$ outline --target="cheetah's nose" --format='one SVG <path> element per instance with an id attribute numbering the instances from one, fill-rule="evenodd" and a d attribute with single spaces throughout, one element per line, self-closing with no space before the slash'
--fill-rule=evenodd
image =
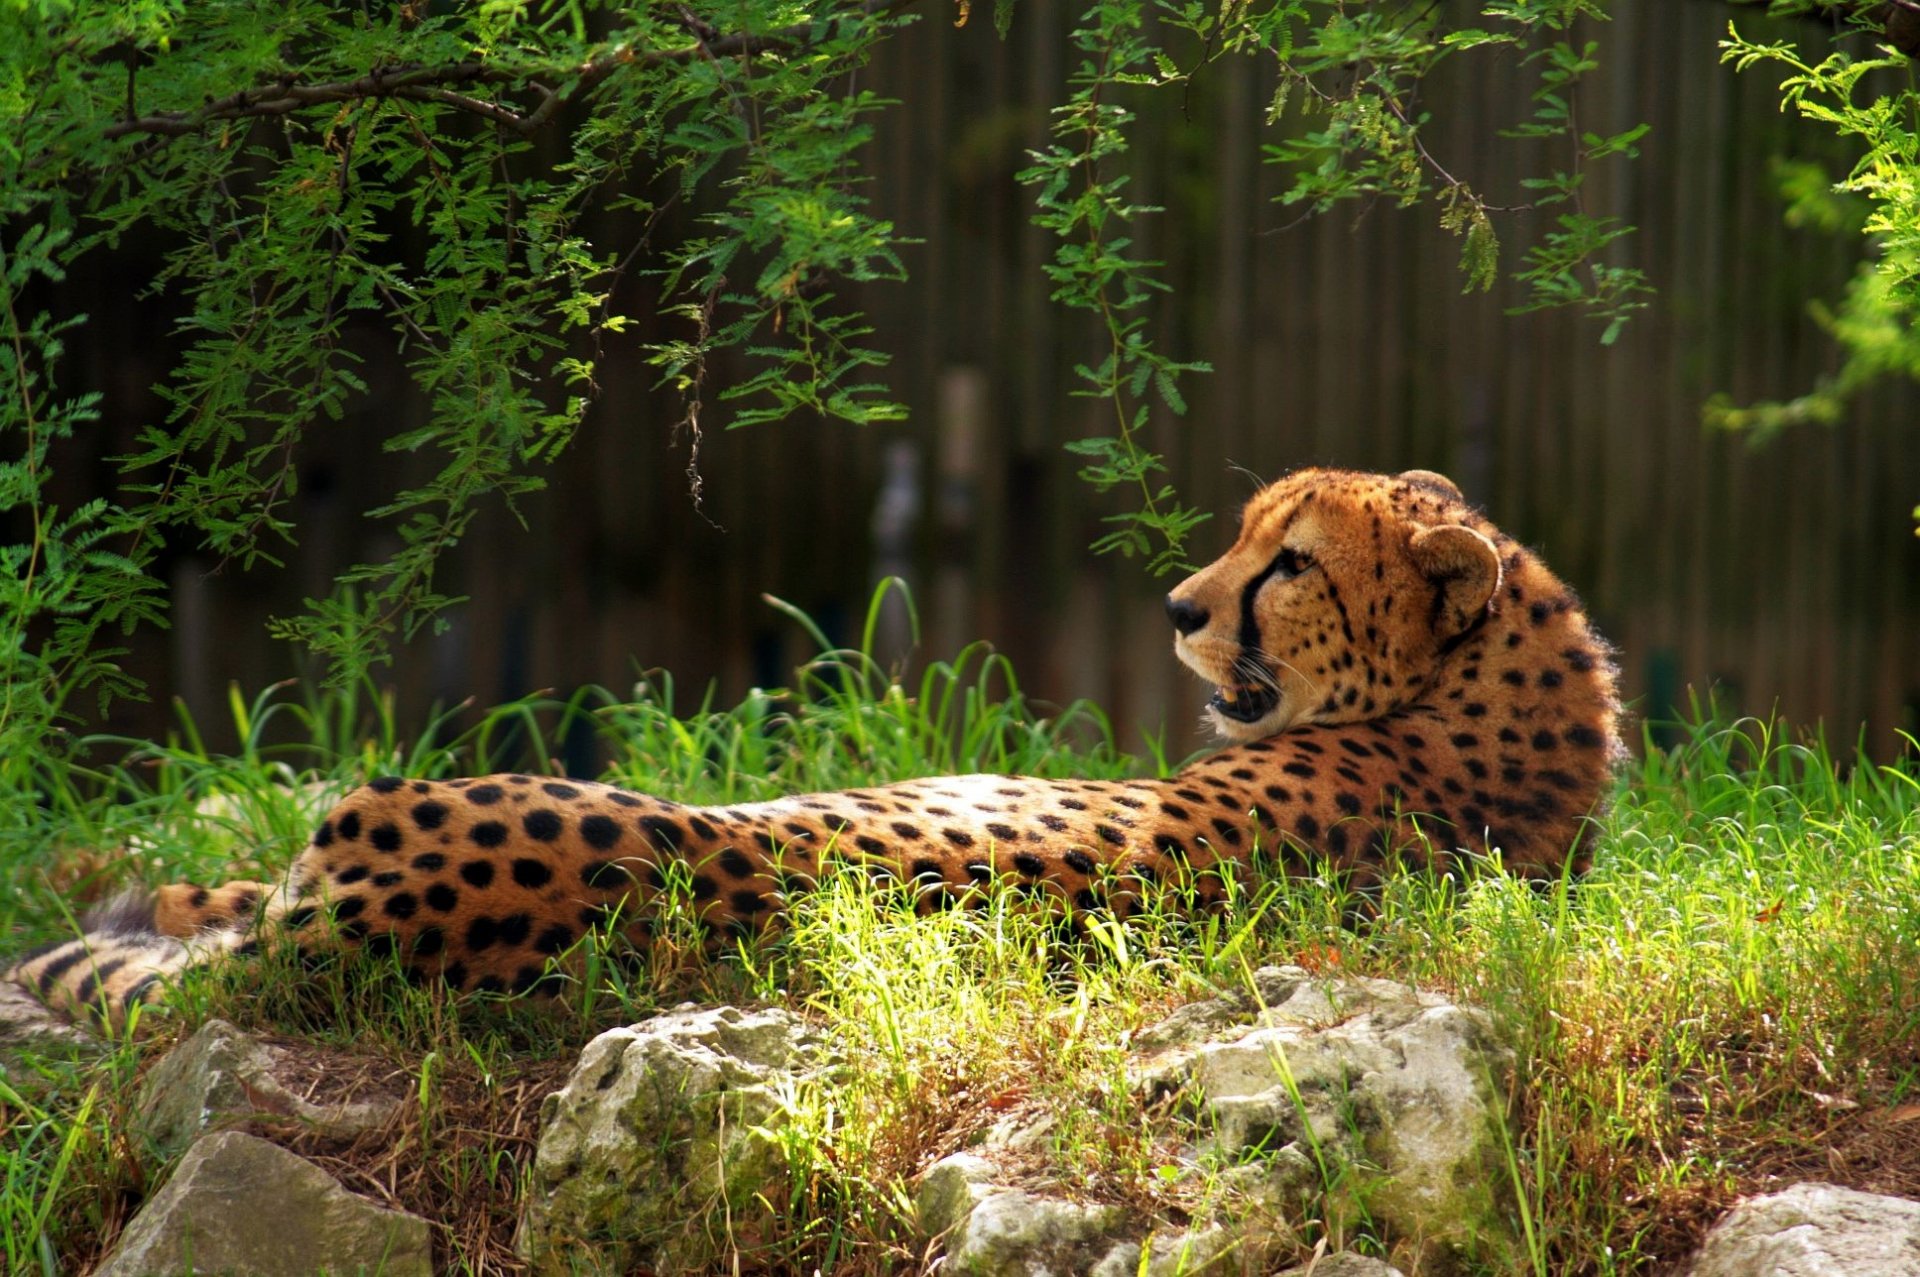
<path id="1" fill-rule="evenodd" d="M 1176 631 L 1182 635 L 1190 634 L 1205 625 L 1209 618 L 1209 611 L 1191 602 L 1178 599 L 1170 593 L 1166 598 L 1165 605 L 1168 616 Z"/>

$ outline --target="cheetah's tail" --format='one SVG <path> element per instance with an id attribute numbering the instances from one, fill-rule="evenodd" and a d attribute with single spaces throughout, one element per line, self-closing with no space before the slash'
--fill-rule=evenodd
<path id="1" fill-rule="evenodd" d="M 233 882 L 215 890 L 172 885 L 151 893 L 129 892 L 87 912 L 79 937 L 41 946 L 20 958 L 0 977 L 25 987 L 49 1007 L 77 1020 L 89 1017 L 118 1033 L 137 1007 L 157 1000 L 169 982 L 188 969 L 208 965 L 227 956 L 252 950 L 257 921 L 256 909 L 268 890 L 259 883 Z"/>

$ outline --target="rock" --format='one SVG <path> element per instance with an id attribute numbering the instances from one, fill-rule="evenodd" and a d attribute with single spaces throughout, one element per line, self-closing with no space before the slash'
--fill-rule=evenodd
<path id="1" fill-rule="evenodd" d="M 946 1234 L 964 1221 L 978 1203 L 998 1190 L 994 1182 L 999 1172 L 995 1164 L 986 1158 L 971 1153 L 958 1153 L 942 1159 L 924 1173 L 916 1200 L 916 1217 L 921 1232 L 929 1238 Z"/>
<path id="2" fill-rule="evenodd" d="M 1129 1239 L 1139 1231 L 1121 1207 L 1081 1205 L 1037 1195 L 995 1182 L 1001 1171 L 989 1158 L 962 1152 L 941 1160 L 923 1175 L 915 1207 L 922 1234 L 945 1239 L 944 1271 L 974 1277 L 1037 1277 L 1047 1274 L 1087 1274 L 1091 1277 L 1134 1277 L 1141 1272 L 1141 1243 Z M 1239 1271 L 1225 1262 L 1238 1247 L 1238 1240 L 1224 1228 L 1212 1227 L 1149 1238 L 1145 1271 L 1150 1277 L 1190 1277 Z"/>
<path id="3" fill-rule="evenodd" d="M 140 1208 L 95 1277 L 171 1277 L 175 1274 L 220 1273 L 243 1277 L 309 1277 L 322 1262 L 334 1273 L 378 1273 L 385 1277 L 430 1277 L 432 1270 L 429 1224 L 416 1216 L 380 1207 L 350 1193 L 318 1167 L 260 1138 L 229 1130 L 204 1137 L 188 1151 L 164 1187 Z"/>
<path id="4" fill-rule="evenodd" d="M 349 1136 L 384 1127 L 404 1101 L 399 1095 L 381 1094 L 333 1104 L 316 1104 L 302 1097 L 289 1083 L 292 1056 L 287 1049 L 257 1041 L 224 1020 L 209 1021 L 168 1053 L 146 1076 L 137 1106 L 136 1128 L 163 1156 L 174 1156 L 212 1126 L 265 1116 L 288 1117 L 330 1135 Z"/>
<path id="5" fill-rule="evenodd" d="M 1686 1272 L 1686 1277 L 1751 1277 L 1754 1273 L 1779 1277 L 1907 1277 L 1920 1272 L 1920 1202 L 1856 1191 L 1823 1183 L 1800 1183 L 1780 1192 L 1739 1202 L 1711 1231 Z"/>
<path id="6" fill-rule="evenodd" d="M 1257 1205 L 1296 1218 L 1301 1200 L 1317 1196 L 1325 1214 L 1347 1220 L 1364 1219 L 1415 1257 L 1423 1270 L 1446 1271 L 1469 1243 L 1481 1252 L 1503 1245 L 1508 1232 L 1497 1202 L 1505 1177 L 1498 1127 L 1504 1109 L 1497 1089 L 1512 1068 L 1511 1053 L 1497 1041 L 1487 1015 L 1393 982 L 1356 978 L 1317 978 L 1298 968 L 1263 968 L 1251 990 L 1183 1009 L 1136 1039 L 1151 1053 L 1135 1070 L 1136 1083 L 1152 1098 L 1170 1098 L 1198 1119 L 1205 1132 L 1196 1153 L 1230 1168 L 1228 1175 Z"/>
<path id="7" fill-rule="evenodd" d="M 1138 1244 L 1116 1244 L 1115 1237 L 1129 1222 L 1121 1207 L 1085 1205 L 1002 1187 L 983 1194 L 946 1237 L 946 1271 L 964 1277 L 1059 1277 L 1096 1272 L 1108 1277 L 1112 1274 L 1137 1272 Z"/>
<path id="8" fill-rule="evenodd" d="M 1307 1264 L 1285 1270 L 1277 1277 L 1405 1277 L 1401 1270 L 1381 1260 L 1345 1252 L 1325 1256 Z"/>
<path id="9" fill-rule="evenodd" d="M 776 1132 L 792 1115 L 789 1097 L 795 1081 L 825 1066 L 826 1054 L 819 1039 L 803 1022 L 785 1011 L 684 1007 L 643 1023 L 603 1033 L 587 1046 L 563 1090 L 547 1098 L 519 1238 L 520 1251 L 538 1273 L 621 1272 L 644 1267 L 673 1271 L 701 1268 L 723 1257 L 752 1253 L 770 1219 L 765 1200 L 779 1201 L 786 1167 Z"/>

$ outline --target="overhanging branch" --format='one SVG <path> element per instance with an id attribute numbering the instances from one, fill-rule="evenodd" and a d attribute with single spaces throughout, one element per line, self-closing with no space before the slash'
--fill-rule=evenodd
<path id="1" fill-rule="evenodd" d="M 544 78 L 571 81 L 559 92 L 542 87 L 539 69 L 510 69 L 474 59 L 440 67 L 400 67 L 377 69 L 352 80 L 305 84 L 289 79 L 239 91 L 192 110 L 132 115 L 105 128 L 108 139 L 143 134 L 167 138 L 195 134 L 222 122 L 283 116 L 309 106 L 384 98 L 438 102 L 529 136 L 551 121 L 561 108 L 622 68 L 682 62 L 697 58 L 736 57 L 804 48 L 821 40 L 819 23 L 799 23 L 770 33 L 719 33 L 702 21 L 688 25 L 695 42 L 665 49 L 638 49 L 624 43 L 572 68 L 549 68 Z M 542 99 L 532 109 L 460 91 L 487 86 L 533 89 Z M 841 19 L 865 21 L 888 17 L 911 6 L 917 0 L 867 0 Z"/>

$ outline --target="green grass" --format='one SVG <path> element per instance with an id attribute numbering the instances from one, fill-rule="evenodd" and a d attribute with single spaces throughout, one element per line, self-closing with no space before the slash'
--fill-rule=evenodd
<path id="1" fill-rule="evenodd" d="M 1920 1182 L 1920 1161 L 1900 1129 L 1920 1085 L 1920 791 L 1911 767 L 1841 766 L 1824 746 L 1761 723 L 1707 721 L 1632 765 L 1595 836 L 1595 868 L 1577 884 L 1526 885 L 1487 865 L 1459 880 L 1409 875 L 1360 900 L 1327 876 L 1270 882 L 1220 917 L 1162 913 L 1070 945 L 1004 894 L 987 909 L 916 918 L 898 893 L 848 874 L 798 902 L 787 934 L 713 962 L 669 942 L 635 965 L 601 946 L 574 995 L 556 1002 L 471 1002 L 267 955 L 245 975 L 190 980 L 140 1042 L 115 1044 L 103 1064 L 47 1062 L 0 1087 L 0 1230 L 7 1272 L 71 1271 L 96 1257 L 167 1167 L 124 1133 L 140 1068 L 181 1031 L 214 1014 L 304 1039 L 330 1060 L 374 1060 L 406 1074 L 416 1100 L 397 1132 L 366 1148 L 284 1133 L 276 1138 L 438 1222 L 440 1258 L 451 1272 L 511 1271 L 511 1222 L 543 1095 L 592 1033 L 687 999 L 788 1004 L 832 1032 L 856 1067 L 797 1095 L 788 1192 L 758 1264 L 769 1271 L 914 1271 L 920 1260 L 910 1209 L 915 1174 L 1011 1114 L 1053 1115 L 1035 1164 L 1075 1197 L 1121 1203 L 1164 1223 L 1248 1210 L 1221 1169 L 1183 1159 L 1162 1117 L 1143 1112 L 1125 1082 L 1127 1036 L 1179 1004 L 1274 960 L 1402 979 L 1483 1003 L 1500 1019 L 1524 1063 L 1504 1193 L 1518 1249 L 1488 1248 L 1487 1273 L 1650 1273 L 1684 1253 L 1716 1210 L 1746 1188 L 1813 1176 L 1890 1189 Z M 675 714 L 670 681 L 454 715 L 407 735 L 378 696 L 268 694 L 231 703 L 239 750 L 214 754 L 187 718 L 166 743 L 92 740 L 73 762 L 0 761 L 0 914 L 12 950 L 63 930 L 77 900 L 133 883 L 278 870 L 296 853 L 329 794 L 375 773 L 445 774 L 533 766 L 590 722 L 613 780 L 690 801 L 731 801 L 970 769 L 1110 777 L 1166 768 L 1121 756 L 1099 711 L 1083 704 L 1048 713 L 1026 703 L 1006 662 L 976 647 L 901 687 L 860 651 L 828 651 L 789 690 Z M 1319 1243 L 1378 1248 L 1364 1217 L 1347 1212 L 1270 1231 L 1275 1263 Z"/>

